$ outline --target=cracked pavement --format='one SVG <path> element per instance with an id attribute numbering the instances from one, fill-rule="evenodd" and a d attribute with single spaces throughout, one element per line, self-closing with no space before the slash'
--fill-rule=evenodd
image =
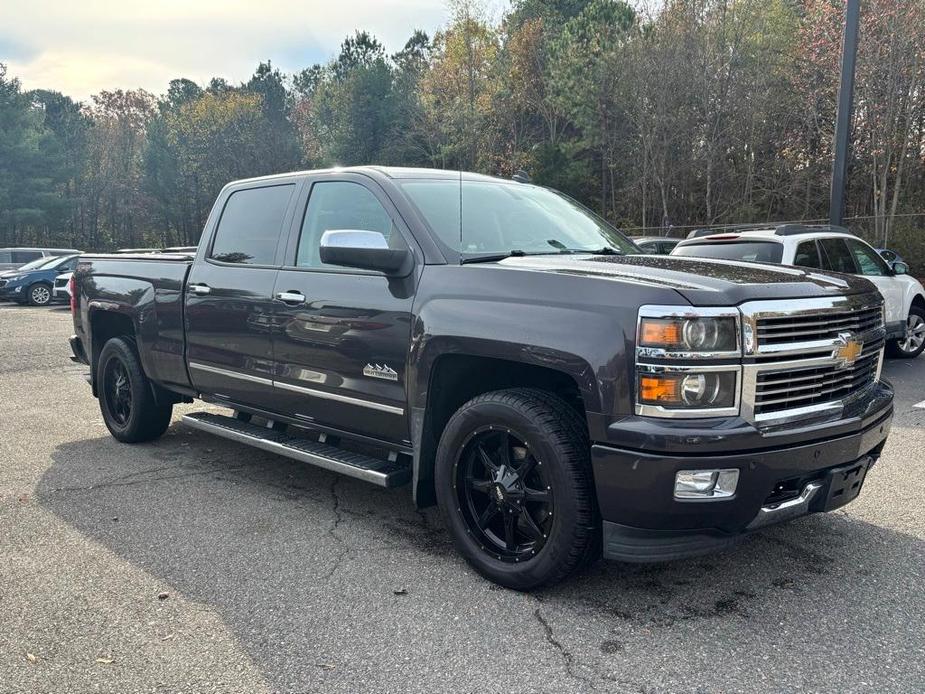
<path id="1" fill-rule="evenodd" d="M 913 408 L 925 395 L 925 362 L 888 362 L 884 372 L 898 386 L 897 414 L 886 450 L 857 501 L 833 514 L 814 516 L 767 530 L 727 553 L 664 565 L 634 566 L 600 563 L 565 584 L 529 596 L 501 589 L 476 576 L 453 550 L 435 509 L 415 510 L 407 488 L 385 490 L 173 424 L 162 440 L 133 447 L 111 440 L 82 376 L 85 368 L 67 361 L 70 314 L 63 308 L 43 309 L 0 304 L 0 685 L 0 692 L 132 692 L 629 692 L 920 691 L 925 689 L 925 409 Z M 177 413 L 206 408 L 198 404 L 177 408 Z"/>

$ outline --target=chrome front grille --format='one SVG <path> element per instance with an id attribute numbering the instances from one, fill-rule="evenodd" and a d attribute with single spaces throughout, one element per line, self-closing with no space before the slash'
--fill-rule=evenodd
<path id="1" fill-rule="evenodd" d="M 818 299 L 790 300 L 784 302 L 750 302 L 742 305 L 745 361 L 743 368 L 742 415 L 760 425 L 771 425 L 841 412 L 846 400 L 865 390 L 879 380 L 885 337 L 882 302 L 879 294 Z"/>
<path id="2" fill-rule="evenodd" d="M 758 346 L 790 344 L 811 341 L 837 338 L 840 333 L 847 332 L 854 334 L 860 334 L 883 325 L 882 308 L 878 306 L 872 306 L 867 308 L 834 310 L 824 315 L 813 313 L 806 315 L 799 314 L 777 317 L 759 318 L 756 322 L 756 336 Z"/>
<path id="3" fill-rule="evenodd" d="M 765 371 L 758 374 L 754 398 L 754 412 L 758 415 L 814 405 L 841 399 L 875 382 L 884 340 L 880 338 L 863 346 L 862 354 L 853 365 L 843 368 L 837 365 L 791 369 L 784 371 Z"/>

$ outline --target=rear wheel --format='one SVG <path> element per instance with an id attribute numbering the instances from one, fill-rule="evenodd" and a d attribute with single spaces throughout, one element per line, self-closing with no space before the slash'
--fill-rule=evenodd
<path id="1" fill-rule="evenodd" d="M 903 337 L 890 341 L 889 346 L 890 356 L 901 358 L 916 358 L 925 348 L 925 309 L 917 305 L 911 307 L 906 324 L 905 333 Z"/>
<path id="2" fill-rule="evenodd" d="M 28 301 L 31 305 L 40 306 L 48 305 L 52 299 L 52 289 L 47 285 L 42 283 L 38 283 L 30 286 L 27 290 L 27 295 Z"/>
<path id="3" fill-rule="evenodd" d="M 441 437 L 437 455 L 435 479 L 439 504 L 457 549 L 480 574 L 497 583 L 518 590 L 529 590 L 560 581 L 598 553 L 599 521 L 595 503 L 586 430 L 579 416 L 568 404 L 552 394 L 532 389 L 514 389 L 487 393 L 467 402 L 451 417 Z"/>
<path id="4" fill-rule="evenodd" d="M 169 425 L 172 413 L 172 404 L 160 404 L 156 402 L 148 379 L 144 373 L 132 342 L 125 338 L 112 338 L 105 344 L 99 358 L 96 381 L 100 407 L 105 424 L 114 438 L 122 442 L 133 443 L 151 440 L 161 436 Z"/>

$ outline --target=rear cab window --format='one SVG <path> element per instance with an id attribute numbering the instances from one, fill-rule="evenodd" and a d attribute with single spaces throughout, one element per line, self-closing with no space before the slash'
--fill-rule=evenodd
<path id="1" fill-rule="evenodd" d="M 780 242 L 768 240 L 740 240 L 738 241 L 706 241 L 676 246 L 671 255 L 681 256 L 731 260 L 750 262 L 781 263 L 783 254 L 783 247 Z"/>
<path id="2" fill-rule="evenodd" d="M 283 227 L 283 223 L 296 184 L 285 184 L 236 190 L 230 194 L 224 206 L 208 258 L 221 262 L 248 265 L 274 265 Z"/>

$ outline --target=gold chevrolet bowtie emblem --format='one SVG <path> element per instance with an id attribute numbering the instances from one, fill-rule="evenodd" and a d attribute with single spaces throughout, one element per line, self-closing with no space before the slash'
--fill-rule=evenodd
<path id="1" fill-rule="evenodd" d="M 845 368 L 852 365 L 861 355 L 864 343 L 848 333 L 839 334 L 837 343 L 832 355 L 837 362 L 838 368 Z"/>

